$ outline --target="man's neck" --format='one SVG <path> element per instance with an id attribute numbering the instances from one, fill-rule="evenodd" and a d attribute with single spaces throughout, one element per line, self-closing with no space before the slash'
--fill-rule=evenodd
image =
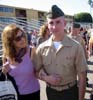
<path id="1" fill-rule="evenodd" d="M 53 35 L 53 41 L 62 41 L 65 35 L 66 34 L 61 34 L 63 35 L 57 36 Z"/>

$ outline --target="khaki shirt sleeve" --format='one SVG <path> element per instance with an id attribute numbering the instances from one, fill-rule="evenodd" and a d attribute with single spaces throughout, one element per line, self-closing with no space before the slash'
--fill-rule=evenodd
<path id="1" fill-rule="evenodd" d="M 40 47 L 38 47 L 35 52 L 33 59 L 33 61 L 35 68 L 36 71 L 39 71 L 42 67 L 43 66 L 41 53 L 40 51 L 41 51 Z"/>
<path id="2" fill-rule="evenodd" d="M 76 68 L 78 73 L 82 72 L 87 70 L 88 66 L 86 60 L 83 48 L 82 48 L 81 44 L 79 44 L 77 50 L 75 62 Z"/>

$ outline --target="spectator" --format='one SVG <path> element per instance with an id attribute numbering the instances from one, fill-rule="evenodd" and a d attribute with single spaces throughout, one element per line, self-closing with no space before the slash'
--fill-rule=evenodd
<path id="1" fill-rule="evenodd" d="M 90 33 L 89 46 L 89 54 L 92 55 L 93 43 L 93 26 L 91 25 Z"/>
<path id="2" fill-rule="evenodd" d="M 32 44 L 36 47 L 37 37 L 37 33 L 35 29 L 32 34 L 31 39 Z"/>
<path id="3" fill-rule="evenodd" d="M 49 30 L 47 25 L 46 24 L 42 26 L 41 27 L 39 33 L 39 37 L 37 39 L 37 46 L 48 39 L 49 37 Z"/>
<path id="4" fill-rule="evenodd" d="M 85 44 L 88 51 L 88 45 L 89 41 L 88 43 L 89 39 L 88 40 L 89 36 L 88 38 L 88 33 L 86 29 L 86 28 L 81 27 L 80 29 L 80 33 L 85 42 Z"/>
<path id="5" fill-rule="evenodd" d="M 28 44 L 31 45 L 31 36 L 28 32 L 26 27 L 23 28 L 24 30 L 27 35 Z"/>
<path id="6" fill-rule="evenodd" d="M 31 55 L 33 54 L 34 50 L 34 48 L 29 47 L 27 41 L 26 35 L 24 31 L 19 27 L 15 24 L 11 24 L 7 26 L 6 26 L 3 31 L 2 34 L 3 53 L 3 64 L 6 66 L 2 67 L 2 71 L 5 73 L 8 72 L 14 79 L 18 88 L 19 94 L 19 99 L 17 100 L 40 100 L 40 88 L 39 83 L 34 72 L 35 72 L 34 69 L 33 63 L 31 59 Z"/>

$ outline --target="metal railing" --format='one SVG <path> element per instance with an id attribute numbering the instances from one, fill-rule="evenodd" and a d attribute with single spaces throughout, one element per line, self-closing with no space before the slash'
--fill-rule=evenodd
<path id="1" fill-rule="evenodd" d="M 38 21 L 40 20 L 32 19 L 28 21 L 27 20 L 26 18 L 20 17 L 15 17 L 17 18 L 13 17 L 0 17 L 0 24 L 4 25 L 7 25 L 11 23 L 15 23 L 22 27 L 27 27 L 28 30 L 35 30 L 33 29 L 39 30 L 40 26 L 43 25 L 44 22 Z M 1 28 L 1 25 L 0 26 Z"/>

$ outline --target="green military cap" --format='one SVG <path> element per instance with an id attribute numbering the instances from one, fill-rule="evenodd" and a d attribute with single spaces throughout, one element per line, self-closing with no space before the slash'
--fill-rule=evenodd
<path id="1" fill-rule="evenodd" d="M 64 16 L 64 12 L 56 5 L 54 5 L 50 8 L 52 9 L 47 13 L 47 18 L 55 19 L 55 18 L 59 17 Z"/>
<path id="2" fill-rule="evenodd" d="M 80 28 L 80 24 L 76 23 L 73 23 L 73 27 L 76 28 Z"/>

